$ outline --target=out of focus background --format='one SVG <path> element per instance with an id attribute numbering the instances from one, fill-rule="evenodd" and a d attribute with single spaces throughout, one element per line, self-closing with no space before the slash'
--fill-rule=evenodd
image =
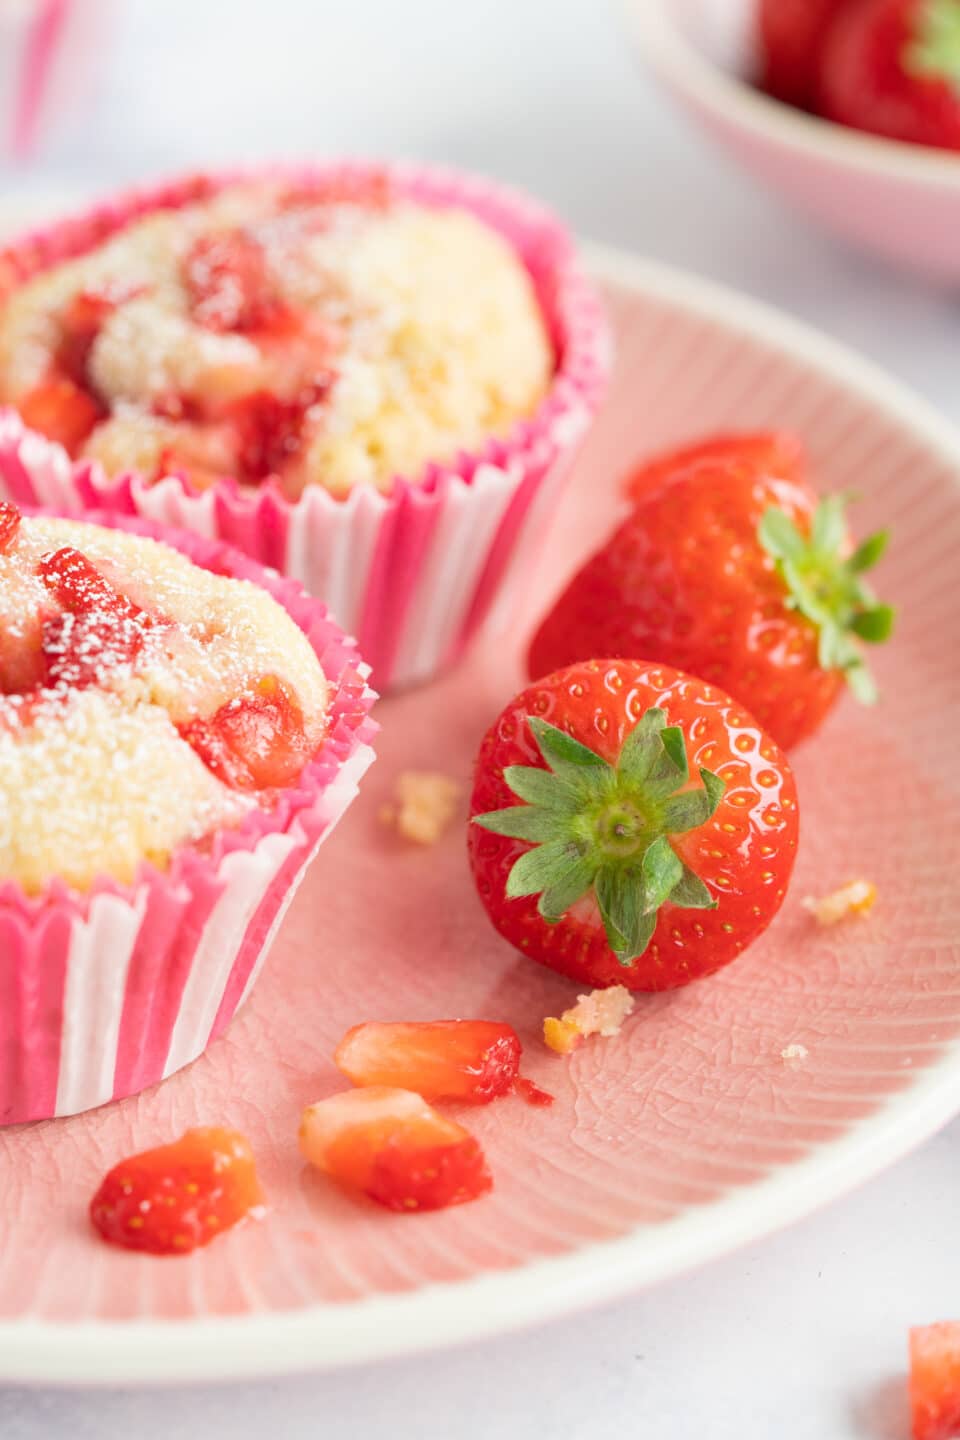
<path id="1" fill-rule="evenodd" d="M 552 204 L 584 238 L 657 257 L 773 302 L 866 353 L 960 421 L 960 305 L 958 299 L 846 250 L 737 170 L 677 113 L 639 64 L 615 0 L 121 0 L 0 0 L 0 227 L 7 228 L 117 186 L 215 161 L 342 154 L 407 156 L 471 167 L 519 184 Z M 960 1311 L 953 1256 L 938 1256 L 929 1236 L 954 1234 L 959 1130 L 955 1124 L 916 1155 L 830 1211 L 706 1270 L 617 1306 L 449 1355 L 315 1379 L 157 1394 L 80 1394 L 0 1389 L 0 1436 L 7 1440 L 203 1437 L 370 1440 L 385 1435 L 432 1440 L 649 1437 L 660 1440 L 891 1440 L 905 1434 L 905 1327 Z"/>
<path id="2" fill-rule="evenodd" d="M 0 0 L 0 109 L 6 142 L 0 162 L 0 188 L 10 217 L 26 202 L 46 212 L 108 187 L 215 161 L 342 154 L 408 156 L 477 168 L 531 189 L 556 208 L 586 238 L 635 249 L 722 280 L 788 308 L 873 355 L 960 419 L 960 398 L 953 361 L 960 351 L 960 308 L 937 292 L 847 250 L 746 178 L 654 90 L 634 51 L 620 0 L 479 0 L 457 5 L 438 0 L 97 0 Z"/>

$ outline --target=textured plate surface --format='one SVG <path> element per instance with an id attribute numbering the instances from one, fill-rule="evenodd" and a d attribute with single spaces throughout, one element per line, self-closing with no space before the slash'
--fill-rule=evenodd
<path id="1" fill-rule="evenodd" d="M 94 1382 L 244 1375 L 341 1364 L 492 1333 L 650 1283 L 796 1218 L 892 1161 L 960 1108 L 960 890 L 952 881 L 960 856 L 958 783 L 939 763 L 960 699 L 955 566 L 960 547 L 960 444 L 924 405 L 865 364 L 772 312 L 661 267 L 598 253 L 617 329 L 618 357 L 611 400 L 588 444 L 509 639 L 489 642 L 447 680 L 380 705 L 380 758 L 361 796 L 303 884 L 251 1003 L 206 1058 L 143 1097 L 78 1118 L 0 1132 L 0 1378 Z M 461 833 L 434 851 L 406 849 L 379 825 L 376 814 L 400 768 L 439 768 L 465 778 L 484 727 L 520 682 L 520 645 L 551 591 L 612 521 L 618 476 L 646 450 L 714 427 L 773 423 L 795 427 L 807 437 L 823 487 L 857 489 L 859 530 L 891 523 L 897 539 L 878 583 L 904 610 L 897 640 L 876 664 L 885 703 L 871 714 L 845 703 L 820 738 L 797 755 L 804 832 L 794 886 L 775 927 L 730 970 L 681 992 L 645 1000 L 620 1038 L 587 1046 L 566 1064 L 538 1044 L 539 1019 L 570 1002 L 569 985 L 520 959 L 491 931 L 470 886 Z M 302 1167 L 294 1139 L 300 1107 L 338 1088 L 329 1055 L 345 1028 L 363 1018 L 425 1018 L 471 1014 L 513 1022 L 527 1046 L 526 1072 L 558 1097 L 546 1112 L 511 1098 L 468 1117 L 487 1150 L 498 1182 L 491 1198 L 441 1215 L 396 1217 L 348 1200 Z M 84 1208 L 103 1171 L 125 1153 L 157 1142 L 196 1122 L 235 1124 L 252 1138 L 272 1213 L 193 1256 L 164 1262 L 110 1250 L 89 1235 Z M 861 873 L 879 884 L 880 902 L 870 921 L 817 931 L 799 901 Z M 787 1064 L 780 1053 L 789 1043 L 807 1046 L 807 1060 Z"/>

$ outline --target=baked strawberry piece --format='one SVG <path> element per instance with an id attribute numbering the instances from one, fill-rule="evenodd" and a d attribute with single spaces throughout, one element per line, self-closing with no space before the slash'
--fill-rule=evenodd
<path id="1" fill-rule="evenodd" d="M 909 1340 L 910 1368 L 910 1392 L 913 1440 L 955 1440 L 960 1434 L 960 1322 L 943 1322 L 911 1329 Z"/>
<path id="2" fill-rule="evenodd" d="M 623 656 L 659 660 L 717 685 L 741 701 L 782 747 L 789 749 L 818 728 L 847 685 L 865 704 L 875 700 L 876 691 L 863 657 L 862 642 L 877 644 L 889 638 L 894 619 L 891 607 L 878 603 L 864 577 L 883 555 L 888 536 L 880 532 L 855 547 L 846 525 L 844 496 L 818 497 L 805 480 L 780 478 L 756 460 L 756 441 L 752 439 L 742 458 L 681 463 L 673 479 L 664 461 L 665 484 L 643 495 L 612 537 L 576 574 L 537 631 L 528 654 L 532 677 L 593 656 Z"/>
<path id="3" fill-rule="evenodd" d="M 960 150 L 960 0 L 849 0 L 826 36 L 821 53 L 818 93 L 821 114 L 842 124 L 896 140 L 951 150 Z"/>
<path id="4" fill-rule="evenodd" d="M 207 1244 L 264 1204 L 251 1146 L 239 1132 L 218 1128 L 201 1128 L 188 1131 L 175 1142 L 134 1155 L 115 1166 L 104 1179 L 89 1207 L 93 1225 L 107 1243 L 160 1255 L 184 1254 Z"/>
<path id="5" fill-rule="evenodd" d="M 651 991 L 678 987 L 728 964 L 768 926 L 782 903 L 795 859 L 798 829 L 796 790 L 789 764 L 771 739 L 740 705 L 716 687 L 661 665 L 623 660 L 583 662 L 548 676 L 513 699 L 487 732 L 477 756 L 469 832 L 470 859 L 478 892 L 496 929 L 528 957 L 592 987 L 619 985 Z"/>
<path id="6" fill-rule="evenodd" d="M 307 1160 L 346 1189 L 363 1194 L 384 1207 L 397 1211 L 434 1210 L 474 1200 L 491 1189 L 492 1180 L 479 1144 L 463 1127 L 440 1115 L 419 1095 L 401 1088 L 372 1086 L 335 1095 L 305 1109 L 299 1132 L 300 1149 Z"/>
<path id="7" fill-rule="evenodd" d="M 451 1100 L 487 1103 L 511 1090 L 517 1078 L 521 1053 L 520 1041 L 511 1026 L 490 1021 L 454 1020 L 412 1023 L 397 1022 L 387 1023 L 370 1022 L 351 1028 L 338 1045 L 333 1060 L 355 1085 L 395 1087 L 414 1091 L 430 1101 Z"/>
<path id="8" fill-rule="evenodd" d="M 816 94 L 821 50 L 832 20 L 857 0 L 759 0 L 757 24 L 762 86 L 773 97 L 800 108 L 811 107 Z"/>

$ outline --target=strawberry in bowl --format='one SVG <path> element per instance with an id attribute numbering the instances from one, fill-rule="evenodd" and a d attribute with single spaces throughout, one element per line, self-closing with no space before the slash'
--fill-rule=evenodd
<path id="1" fill-rule="evenodd" d="M 820 114 L 841 124 L 894 140 L 960 152 L 960 0 L 846 0 L 825 37 L 820 58 L 817 98 Z"/>
<path id="2" fill-rule="evenodd" d="M 849 0 L 759 0 L 757 23 L 761 54 L 763 88 L 773 97 L 801 108 L 810 107 L 816 93 L 820 52 L 831 21 Z"/>
<path id="3" fill-rule="evenodd" d="M 470 862 L 480 897 L 496 929 L 527 956 L 593 988 L 616 984 L 650 992 L 682 986 L 731 962 L 768 926 L 782 903 L 795 860 L 798 830 L 797 794 L 789 764 L 769 735 L 729 696 L 707 683 L 664 666 L 629 660 L 590 661 L 553 673 L 513 698 L 487 732 L 477 757 L 469 833 Z"/>
<path id="4" fill-rule="evenodd" d="M 860 647 L 887 640 L 893 626 L 893 610 L 877 601 L 863 577 L 885 552 L 886 533 L 875 534 L 856 547 L 845 524 L 843 496 L 818 497 L 801 475 L 799 452 L 783 438 L 769 437 L 764 454 L 758 437 L 749 437 L 740 454 L 733 439 L 727 437 L 657 460 L 630 479 L 630 491 L 640 497 L 628 518 L 571 581 L 537 631 L 528 654 L 532 677 L 596 655 L 644 657 L 699 675 L 737 697 L 787 750 L 817 729 L 847 686 L 866 704 L 877 695 Z"/>

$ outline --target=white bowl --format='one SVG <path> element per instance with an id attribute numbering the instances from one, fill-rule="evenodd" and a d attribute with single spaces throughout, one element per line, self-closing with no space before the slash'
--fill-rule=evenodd
<path id="1" fill-rule="evenodd" d="M 749 82 L 755 67 L 752 20 L 757 0 L 622 0 L 628 29 L 653 73 L 715 137 L 758 177 L 841 236 L 863 248 L 935 281 L 960 283 L 960 155 L 874 137 L 807 114 L 765 96 Z"/>

